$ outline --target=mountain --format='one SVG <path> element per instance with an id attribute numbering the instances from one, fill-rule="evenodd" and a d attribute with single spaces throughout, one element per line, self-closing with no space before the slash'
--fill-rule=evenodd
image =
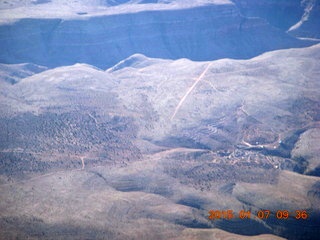
<path id="1" fill-rule="evenodd" d="M 294 25 L 290 27 L 289 32 L 291 34 L 301 37 L 306 37 L 310 38 L 319 39 L 320 37 L 320 33 L 318 29 L 318 27 L 320 23 L 320 15 L 319 11 L 320 7 L 320 1 L 318 0 L 310 0 L 308 1 L 304 1 L 303 0 L 302 5 L 304 8 L 304 12 L 300 20 Z"/>
<path id="2" fill-rule="evenodd" d="M 262 239 L 316 239 L 320 234 L 319 134 L 320 122 L 319 66 L 320 55 L 317 0 L 246 1 L 242 0 L 149 0 L 101 0 L 97 1 L 79 0 L 14 0 L 0 1 L 0 239 Z"/>
<path id="3" fill-rule="evenodd" d="M 45 70 L 48 68 L 34 64 L 28 63 L 24 63 L 26 64 L 0 64 L 0 70 L 1 74 L 0 79 L 6 83 L 10 84 L 14 84 L 21 80 L 22 79 Z"/>
<path id="4" fill-rule="evenodd" d="M 0 44 L 6 51 L 0 51 L 0 61 L 6 63 L 17 63 L 30 62 L 41 65 L 52 67 L 75 64 L 79 62 L 86 63 L 102 68 L 110 67 L 135 53 L 140 53 L 149 57 L 174 59 L 185 58 L 198 61 L 205 61 L 224 58 L 250 58 L 267 51 L 285 48 L 309 46 L 315 42 L 299 40 L 272 26 L 262 18 L 248 18 L 243 16 L 235 5 L 228 1 L 201 1 L 187 4 L 180 1 L 167 4 L 160 4 L 158 8 L 154 8 L 156 4 L 124 4 L 112 7 L 88 8 L 80 9 L 76 7 L 71 11 L 67 6 L 60 10 L 55 4 L 45 8 L 45 4 L 33 6 L 26 17 L 23 8 L 5 9 L 1 11 L 4 18 L 0 27 L 0 32 L 4 37 L 0 38 Z M 45 9 L 54 10 L 52 12 Z"/>
<path id="5" fill-rule="evenodd" d="M 265 19 L 272 25 L 280 29 L 287 31 L 291 35 L 302 38 L 310 38 L 319 41 L 320 31 L 318 27 L 320 23 L 319 8 L 320 0 L 294 0 L 290 1 L 282 0 L 278 1 L 274 0 L 265 0 L 259 1 L 249 0 L 232 0 L 240 10 L 241 14 L 247 17 L 259 17 Z"/>
<path id="6" fill-rule="evenodd" d="M 209 62 L 196 62 L 186 59 L 173 60 L 153 59 L 137 53 L 105 71 L 85 64 L 78 64 L 46 70 L 26 77 L 12 85 L 8 85 L 5 98 L 14 99 L 13 107 L 2 106 L 1 129 L 1 192 L 1 222 L 10 237 L 12 224 L 18 224 L 21 236 L 40 236 L 42 230 L 47 233 L 44 237 L 59 236 L 75 229 L 82 236 L 98 238 L 105 234 L 115 239 L 131 235 L 138 239 L 136 228 L 143 232 L 145 240 L 156 235 L 166 239 L 180 236 L 215 236 L 216 230 L 198 230 L 214 227 L 241 235 L 275 234 L 287 238 L 300 238 L 302 231 L 309 236 L 316 236 L 318 228 L 310 227 L 317 225 L 319 200 L 318 187 L 319 149 L 309 136 L 317 137 L 320 113 L 318 88 L 320 44 L 308 48 L 281 50 L 270 52 L 248 60 L 223 59 Z M 241 219 L 208 221 L 207 214 L 210 209 L 223 209 L 227 206 L 236 213 L 243 209 L 250 209 L 255 214 L 261 209 L 268 209 L 275 215 L 267 221 L 249 220 L 254 229 L 245 227 L 247 223 Z M 294 219 L 286 222 L 274 219 L 278 209 L 287 209 L 292 215 L 298 208 L 307 209 L 310 218 L 298 229 Z M 18 200 L 14 187 L 20 187 L 23 193 Z M 34 203 L 26 206 L 24 201 L 32 197 Z M 97 218 L 99 208 L 108 213 Z M 74 223 L 67 226 L 60 225 L 62 220 Z M 30 225 L 35 226 L 31 231 L 25 228 Z M 68 203 L 72 203 L 73 207 L 67 209 Z M 142 226 L 152 226 L 150 231 Z M 169 229 L 163 233 L 164 226 Z"/>
<path id="7" fill-rule="evenodd" d="M 304 13 L 304 9 L 301 3 L 307 1 L 295 0 L 288 1 L 286 0 L 263 0 L 259 1 L 249 0 L 232 0 L 240 10 L 243 15 L 247 17 L 259 17 L 265 19 L 274 26 L 283 30 L 288 30 L 292 26 L 298 22 Z"/>

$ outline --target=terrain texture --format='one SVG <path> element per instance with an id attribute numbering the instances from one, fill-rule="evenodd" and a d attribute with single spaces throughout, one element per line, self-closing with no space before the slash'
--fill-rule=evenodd
<path id="1" fill-rule="evenodd" d="M 313 1 L 204 1 L 91 1 L 16 1 L 0 3 L 0 199 L 0 239 L 316 239 L 320 234 L 320 80 L 320 58 L 319 29 L 315 27 L 319 21 L 319 1 Z M 209 210 L 233 210 L 234 218 L 209 219 Z M 287 210 L 291 216 L 287 219 L 277 219 L 278 210 Z M 259 219 L 256 213 L 261 210 L 270 210 L 268 219 Z M 238 214 L 242 210 L 251 212 L 251 219 L 241 219 Z M 296 211 L 306 211 L 307 219 L 295 219 Z"/>

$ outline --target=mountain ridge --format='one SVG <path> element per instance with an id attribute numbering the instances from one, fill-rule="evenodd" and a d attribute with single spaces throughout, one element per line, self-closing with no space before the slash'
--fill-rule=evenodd
<path id="1" fill-rule="evenodd" d="M 0 44 L 7 50 L 0 52 L 0 61 L 6 63 L 14 63 L 31 62 L 45 66 L 54 67 L 82 62 L 101 68 L 107 68 L 136 53 L 140 53 L 150 57 L 172 59 L 187 58 L 197 61 L 205 61 L 223 58 L 250 58 L 267 51 L 284 48 L 309 46 L 315 43 L 311 41 L 297 39 L 273 27 L 261 18 L 244 18 L 233 4 L 209 5 L 183 9 L 142 11 L 138 13 L 117 14 L 109 16 L 105 15 L 80 19 L 21 19 L 14 23 L 0 25 L 0 32 L 5 38 L 0 38 Z M 152 47 L 157 44 L 157 48 Z"/>

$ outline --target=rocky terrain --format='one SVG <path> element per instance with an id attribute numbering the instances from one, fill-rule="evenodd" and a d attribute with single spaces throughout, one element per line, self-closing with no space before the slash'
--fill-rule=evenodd
<path id="1" fill-rule="evenodd" d="M 121 5 L 112 11 L 103 8 L 97 12 L 78 12 L 64 13 L 62 9 L 55 11 L 53 17 L 50 11 L 45 16 L 41 10 L 42 5 L 31 8 L 29 16 L 25 18 L 21 8 L 9 9 L 2 10 L 2 23 L 0 27 L 0 45 L 6 50 L 0 52 L 0 61 L 4 63 L 20 63 L 29 62 L 54 67 L 74 64 L 80 62 L 88 63 L 103 68 L 111 67 L 120 61 L 136 53 L 141 53 L 149 57 L 178 59 L 185 58 L 198 61 L 202 61 L 226 58 L 250 58 L 267 51 L 284 48 L 310 46 L 314 41 L 296 39 L 275 28 L 262 18 L 248 18 L 243 16 L 236 6 L 227 0 L 221 1 L 214 0 L 195 5 L 180 3 L 160 4 L 161 8 L 155 8 L 153 4 L 143 4 L 147 6 L 142 9 L 141 4 Z M 66 14 L 62 16 L 57 15 L 57 11 Z"/>
<path id="2" fill-rule="evenodd" d="M 258 2 L 253 0 L 232 0 L 238 7 L 243 15 L 247 17 L 260 17 L 265 19 L 272 25 L 284 30 L 288 30 L 289 34 L 292 35 L 303 38 L 319 39 L 319 31 L 317 30 L 320 23 L 319 20 L 319 14 L 320 0 L 303 0 L 305 1 L 295 0 L 290 1 L 282 0 L 278 1 L 274 0 L 263 0 Z"/>
<path id="3" fill-rule="evenodd" d="M 157 1 L 74 1 L 17 1 L 1 2 L 0 104 L 0 239 L 316 239 L 320 232 L 320 191 L 319 168 L 320 109 L 319 78 L 320 46 L 316 37 L 319 30 L 312 26 L 305 35 L 306 21 L 294 31 L 292 27 L 305 16 L 308 5 L 312 14 L 318 1 L 242 1 Z M 210 210 L 232 211 L 235 216 L 210 219 Z M 257 213 L 268 210 L 270 217 L 261 218 Z M 288 211 L 289 217 L 280 219 L 279 212 Z M 240 211 L 251 212 L 250 218 L 239 215 Z M 58 6 L 64 6 L 59 13 L 53 13 Z"/>

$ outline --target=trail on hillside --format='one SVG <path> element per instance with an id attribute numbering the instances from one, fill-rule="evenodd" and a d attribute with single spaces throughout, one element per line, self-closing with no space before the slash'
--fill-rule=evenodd
<path id="1" fill-rule="evenodd" d="M 205 69 L 201 74 L 195 81 L 193 85 L 189 88 L 185 94 L 181 99 L 179 103 L 175 109 L 175 110 L 172 116 L 171 117 L 171 121 L 173 120 L 180 108 L 188 96 L 193 90 L 196 86 L 201 80 L 203 78 L 210 67 L 211 65 L 211 63 L 209 63 Z"/>

